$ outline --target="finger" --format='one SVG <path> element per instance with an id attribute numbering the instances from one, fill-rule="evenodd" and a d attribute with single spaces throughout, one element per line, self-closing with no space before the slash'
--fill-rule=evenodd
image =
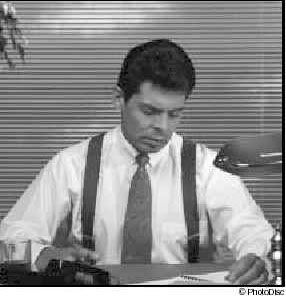
<path id="1" fill-rule="evenodd" d="M 89 252 L 85 254 L 83 258 L 84 258 L 84 261 L 89 263 L 90 264 L 94 264 L 96 263 L 98 259 L 98 255 L 94 252 Z"/>
<path id="2" fill-rule="evenodd" d="M 257 279 L 250 282 L 249 284 L 252 285 L 266 285 L 270 282 L 268 280 L 269 276 L 267 271 L 266 271 L 260 275 Z"/>
<path id="3" fill-rule="evenodd" d="M 93 251 L 86 249 L 82 248 L 80 251 L 81 254 L 84 258 L 92 260 L 96 260 L 98 259 L 98 255 L 97 254 L 95 251 Z"/>
<path id="4" fill-rule="evenodd" d="M 229 270 L 229 274 L 226 277 L 227 280 L 231 282 L 233 282 L 246 272 L 246 270 L 250 269 L 251 267 L 255 262 L 257 257 L 256 256 L 252 254 L 248 254 L 237 261 L 231 266 Z"/>
<path id="5" fill-rule="evenodd" d="M 264 274 L 266 270 L 265 267 L 265 263 L 259 258 L 258 257 L 255 261 L 255 262 L 249 269 L 245 269 L 245 272 L 238 277 L 236 279 L 234 283 L 235 284 L 248 284 L 255 280 L 261 276 L 261 274 Z"/>
<path id="6" fill-rule="evenodd" d="M 60 259 L 68 261 L 74 261 L 78 260 L 78 254 L 76 250 L 74 249 L 76 248 L 70 247 L 66 247 L 68 248 L 64 248 L 60 250 Z"/>
<path id="7" fill-rule="evenodd" d="M 96 252 L 94 251 L 89 250 L 85 248 L 83 248 L 79 246 L 78 246 L 76 247 L 75 247 L 77 254 L 78 260 L 85 261 L 92 263 L 93 260 L 95 263 L 97 259 L 98 261 L 98 256 Z"/>

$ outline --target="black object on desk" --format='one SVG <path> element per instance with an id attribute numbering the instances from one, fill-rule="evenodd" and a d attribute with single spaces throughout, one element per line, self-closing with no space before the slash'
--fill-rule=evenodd
<path id="1" fill-rule="evenodd" d="M 0 265 L 0 284 L 4 285 L 35 286 L 81 286 L 85 285 L 96 286 L 105 286 L 110 285 L 110 277 L 108 272 L 90 265 L 84 264 L 81 262 L 76 262 L 57 260 L 51 260 L 45 271 L 40 273 L 28 271 L 23 267 L 19 267 L 18 265 L 5 263 Z"/>
<path id="2" fill-rule="evenodd" d="M 273 134 L 266 134 L 251 136 L 236 138 L 225 144 L 218 153 L 214 162 L 214 165 L 223 170 L 236 175 L 245 176 L 256 175 L 254 176 L 261 175 L 280 174 L 282 171 L 282 133 L 275 133 Z"/>

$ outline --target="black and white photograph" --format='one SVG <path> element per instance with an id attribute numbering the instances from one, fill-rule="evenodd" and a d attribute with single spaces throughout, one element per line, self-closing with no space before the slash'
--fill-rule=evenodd
<path id="1" fill-rule="evenodd" d="M 88 286 L 91 293 L 95 287 L 124 287 L 132 293 L 143 287 L 189 286 L 222 291 L 229 288 L 236 295 L 272 295 L 285 292 L 284 199 L 282 195 L 284 184 L 284 125 L 283 121 L 284 69 L 283 36 L 284 1 L 0 1 L 0 291 L 12 287 L 59 287 Z"/>

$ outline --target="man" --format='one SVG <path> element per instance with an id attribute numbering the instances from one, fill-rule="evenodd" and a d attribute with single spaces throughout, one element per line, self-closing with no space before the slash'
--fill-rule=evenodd
<path id="1" fill-rule="evenodd" d="M 86 163 L 90 139 L 63 150 L 48 163 L 2 222 L 0 233 L 1 238 L 27 238 L 32 240 L 32 261 L 38 270 L 44 269 L 50 259 L 55 258 L 70 260 L 95 260 L 99 264 L 118 264 L 126 262 L 122 255 L 128 252 L 128 241 L 135 245 L 138 239 L 144 245 L 145 234 L 152 228 L 151 248 L 149 251 L 150 263 L 187 263 L 188 250 L 181 177 L 181 153 L 183 142 L 182 137 L 175 133 L 186 101 L 190 96 L 195 83 L 195 73 L 191 60 L 181 47 L 167 39 L 151 41 L 133 48 L 125 58 L 114 94 L 115 105 L 121 110 L 121 125 L 105 134 L 102 145 L 100 163 L 100 170 L 97 189 L 95 214 L 93 222 L 93 234 L 89 239 L 94 240 L 95 253 L 73 242 L 81 241 L 82 237 L 81 212 Z M 195 233 L 193 237 L 199 236 L 199 245 L 204 245 L 209 241 L 208 222 L 210 220 L 214 243 L 224 244 L 231 249 L 236 261 L 230 269 L 228 280 L 233 283 L 258 285 L 266 282 L 268 276 L 265 259 L 270 249 L 271 227 L 239 178 L 215 168 L 212 163 L 217 153 L 208 149 L 204 145 L 199 144 L 195 145 L 195 169 L 196 199 L 199 211 L 199 233 Z M 147 195 L 133 207 L 133 211 L 139 208 L 150 217 L 149 221 L 135 224 L 131 227 L 138 234 L 132 234 L 128 224 L 132 201 L 136 199 L 130 191 Z M 72 214 L 70 235 L 66 240 L 66 246 L 57 247 L 57 234 L 61 224 L 70 212 Z M 139 189 L 134 185 L 136 177 L 146 184 Z M 140 154 L 147 161 L 142 166 L 137 162 Z M 151 197 L 151 204 L 145 206 L 144 201 Z M 134 256 L 141 251 L 139 246 Z M 140 214 L 134 214 L 132 219 Z"/>

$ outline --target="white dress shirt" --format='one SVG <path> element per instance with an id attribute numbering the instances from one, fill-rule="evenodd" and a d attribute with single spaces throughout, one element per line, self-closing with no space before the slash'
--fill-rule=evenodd
<path id="1" fill-rule="evenodd" d="M 44 167 L 3 221 L 0 228 L 0 239 L 20 239 L 27 238 L 32 240 L 32 263 L 36 260 L 39 253 L 43 248 L 50 245 L 61 221 L 70 209 L 71 201 L 73 205 L 72 233 L 75 238 L 81 239 L 81 203 L 83 188 L 84 172 L 89 139 L 61 151 Z M 249 253 L 254 253 L 264 258 L 270 249 L 270 239 L 273 233 L 272 228 L 240 179 L 213 166 L 213 162 L 216 152 L 201 144 L 197 144 L 196 173 L 197 194 L 200 220 L 200 244 L 205 244 L 208 240 L 207 211 L 212 223 L 213 233 L 215 242 L 224 244 L 231 249 L 236 260 Z M 94 226 L 95 243 L 96 251 L 99 256 L 98 264 L 119 264 L 121 256 L 122 232 L 130 185 L 132 177 L 136 170 L 135 156 L 137 151 L 126 141 L 121 131 L 121 127 L 117 127 L 105 135 L 103 145 L 99 178 Z M 152 230 L 153 234 L 152 253 L 152 263 L 187 263 L 187 232 L 184 215 L 181 182 L 181 157 L 182 137 L 174 133 L 169 142 L 160 152 L 150 154 L 150 164 L 147 168 L 151 180 L 152 194 Z"/>

